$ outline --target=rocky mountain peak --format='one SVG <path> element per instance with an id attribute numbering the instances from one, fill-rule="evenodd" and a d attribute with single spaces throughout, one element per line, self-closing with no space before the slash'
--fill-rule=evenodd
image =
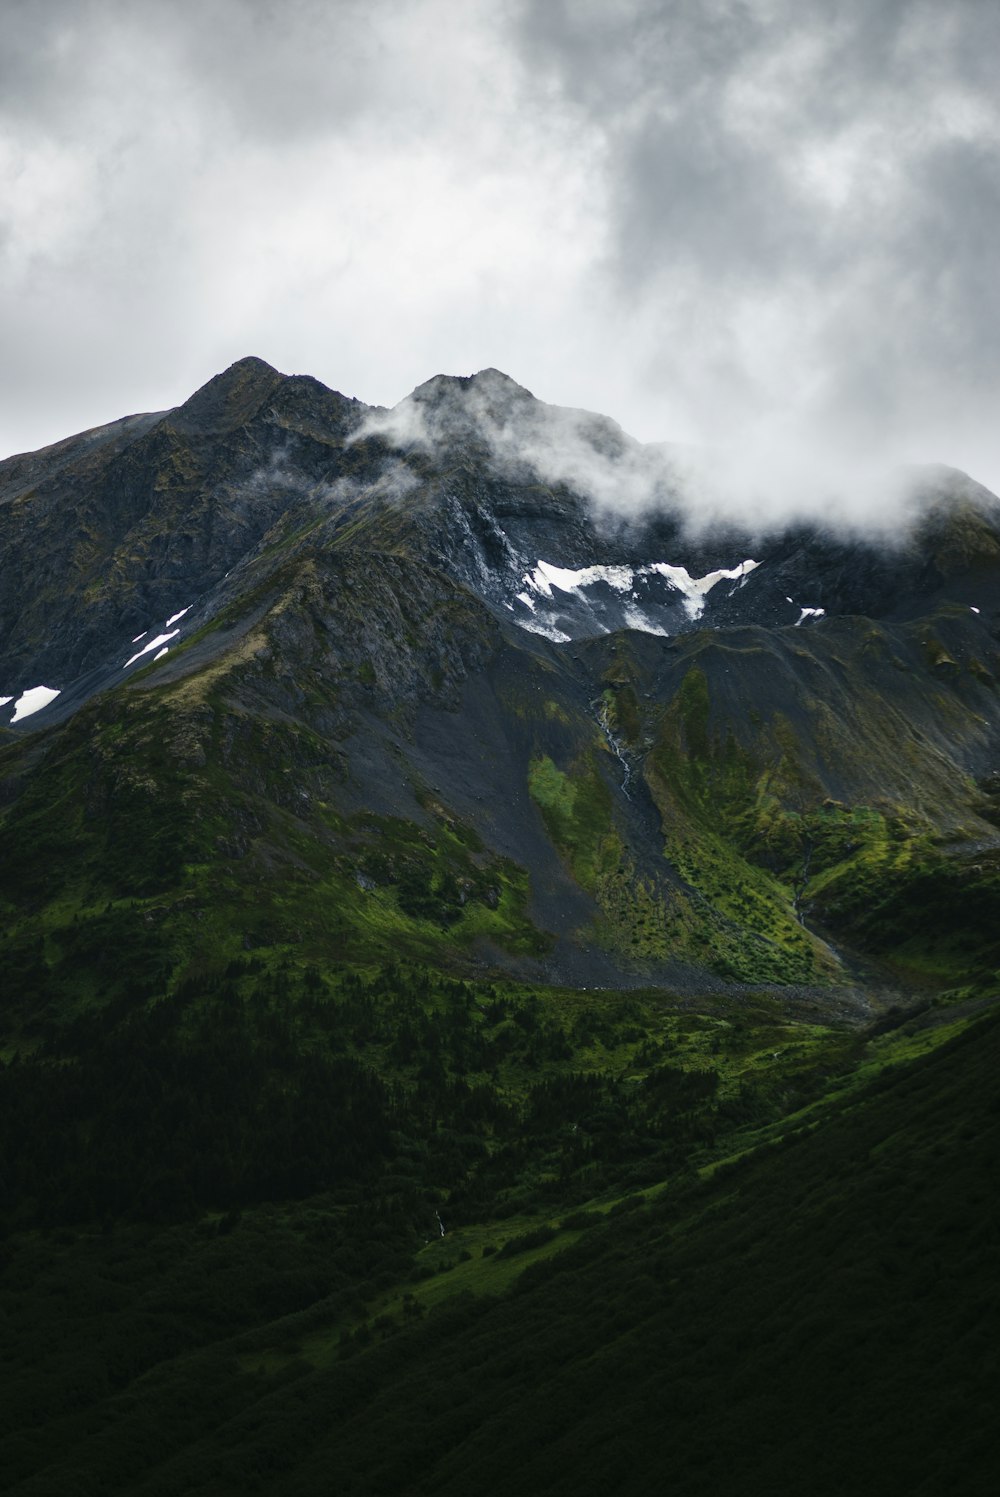
<path id="1" fill-rule="evenodd" d="M 533 394 L 504 372 L 494 367 L 489 367 L 468 376 L 437 375 L 417 386 L 408 398 L 419 402 L 435 404 L 452 402 L 457 404 L 472 394 L 483 398 L 501 401 L 535 401 Z"/>
<path id="2" fill-rule="evenodd" d="M 497 369 L 489 368 L 469 376 L 438 375 L 420 385 L 393 410 L 403 417 L 415 414 L 423 425 L 427 436 L 436 441 L 482 440 L 533 419 L 541 407 L 531 392 Z"/>
<path id="3" fill-rule="evenodd" d="M 214 377 L 173 412 L 128 420 L 2 467 L 0 489 L 0 537 L 7 568 L 0 578 L 0 694 L 10 697 L 43 683 L 61 693 L 53 717 L 118 683 L 139 642 L 174 630 L 178 643 L 232 605 L 240 567 L 268 570 L 264 559 L 318 546 L 402 555 L 474 595 L 503 625 L 559 645 L 626 631 L 669 639 L 685 634 L 745 627 L 823 629 L 838 615 L 910 620 L 946 602 L 986 621 L 996 609 L 1000 501 L 964 475 L 940 468 L 909 476 L 910 511 L 890 489 L 885 512 L 901 515 L 900 535 L 836 531 L 806 521 L 757 534 L 736 526 L 699 531 L 659 452 L 633 440 L 609 418 L 545 403 L 497 368 L 429 379 L 389 411 L 367 408 L 308 376 L 282 374 L 262 359 L 247 356 Z"/>
<path id="4" fill-rule="evenodd" d="M 263 403 L 272 396 L 286 378 L 261 358 L 249 356 L 239 360 L 211 379 L 171 414 L 170 424 L 179 431 L 219 434 L 233 430 L 252 418 Z"/>

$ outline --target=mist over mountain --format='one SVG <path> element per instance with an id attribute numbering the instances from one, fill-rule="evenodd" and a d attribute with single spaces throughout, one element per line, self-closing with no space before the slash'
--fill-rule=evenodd
<path id="1" fill-rule="evenodd" d="M 7 1324 L 11 1492 L 314 1493 L 338 1482 L 347 1492 L 649 1492 L 669 1473 L 673 1490 L 978 1493 L 995 1489 L 996 1110 L 993 1101 L 1000 967 L 1000 500 L 949 467 L 917 469 L 822 511 L 780 493 L 729 507 L 730 483 L 685 449 L 637 443 L 608 417 L 547 405 L 499 370 L 432 378 L 387 410 L 246 357 L 171 410 L 127 417 L 0 465 L 0 1270 Z"/>
<path id="2" fill-rule="evenodd" d="M 797 515 L 780 492 L 760 508 L 751 474 L 741 495 L 719 466 L 668 446 L 636 443 L 608 418 L 544 404 L 500 371 L 431 379 L 390 410 L 368 408 L 304 376 L 284 377 L 258 359 L 244 359 L 171 412 L 127 418 L 0 465 L 0 533 L 7 561 L 0 599 L 0 684 L 11 701 L 42 680 L 65 697 L 54 713 L 110 684 L 133 654 L 130 641 L 156 638 L 182 608 L 186 622 L 171 641 L 224 605 L 235 590 L 234 569 L 260 568 L 260 553 L 298 527 L 311 545 L 352 535 L 379 550 L 409 547 L 526 629 L 561 643 L 629 626 L 670 637 L 706 624 L 803 624 L 825 615 L 905 616 L 944 596 L 982 608 L 980 573 L 997 554 L 1000 501 L 965 475 L 943 468 L 885 475 L 876 495 L 871 474 L 851 504 L 803 502 Z"/>

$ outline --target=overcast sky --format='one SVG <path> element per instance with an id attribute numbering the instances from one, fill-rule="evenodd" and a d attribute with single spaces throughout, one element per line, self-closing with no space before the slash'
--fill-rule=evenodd
<path id="1" fill-rule="evenodd" d="M 33 447 L 122 414 L 172 405 L 247 352 L 373 403 L 393 404 L 430 375 L 500 367 L 545 400 L 604 411 L 639 438 L 741 443 L 758 451 L 954 463 L 1000 489 L 1000 4 L 986 0 L 256 0 L 0 0 L 0 455 Z"/>

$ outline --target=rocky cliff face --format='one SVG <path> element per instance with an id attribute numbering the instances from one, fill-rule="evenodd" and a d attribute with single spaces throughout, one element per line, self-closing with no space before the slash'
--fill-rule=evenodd
<path id="1" fill-rule="evenodd" d="M 65 688 L 77 677 L 111 662 L 139 631 L 149 629 L 207 593 L 279 523 L 290 524 L 311 488 L 329 474 L 359 418 L 358 406 L 307 378 L 284 378 L 261 361 L 248 358 L 211 382 L 175 411 L 129 418 L 0 466 L 0 655 L 4 680 L 14 689 L 34 675 Z"/>

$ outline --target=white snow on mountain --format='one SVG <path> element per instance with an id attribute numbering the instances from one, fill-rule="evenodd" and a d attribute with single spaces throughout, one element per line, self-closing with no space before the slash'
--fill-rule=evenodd
<path id="1" fill-rule="evenodd" d="M 638 608 L 629 604 L 624 609 L 625 624 L 628 628 L 666 638 L 670 636 L 670 631 L 652 620 L 649 616 Z"/>
<path id="2" fill-rule="evenodd" d="M 188 605 L 169 617 L 165 622 L 163 628 L 171 632 L 161 634 L 146 643 L 141 651 L 134 653 L 122 668 L 125 669 L 144 654 L 150 651 L 160 649 L 158 654 L 154 655 L 154 660 L 159 659 L 167 651 L 159 648 L 165 641 L 175 637 L 179 630 L 171 627 L 176 624 L 190 611 L 193 605 Z M 147 637 L 149 630 L 147 629 L 133 637 L 131 643 L 135 644 Z"/>
<path id="3" fill-rule="evenodd" d="M 519 626 L 526 630 L 543 636 L 557 643 L 570 643 L 571 637 L 552 625 L 543 622 L 535 618 L 522 619 L 518 619 Z"/>
<path id="4" fill-rule="evenodd" d="M 170 632 L 158 635 L 147 643 L 141 650 L 132 655 L 122 668 L 125 669 L 144 655 L 160 648 L 179 633 L 179 629 L 174 629 Z"/>
<path id="5" fill-rule="evenodd" d="M 691 621 L 699 618 L 704 611 L 707 594 L 722 580 L 738 581 L 742 587 L 747 576 L 761 564 L 750 558 L 733 567 L 718 569 L 699 578 L 692 577 L 686 568 L 662 562 L 648 564 L 633 568 L 625 565 L 591 566 L 578 569 L 560 568 L 539 558 L 533 569 L 521 576 L 526 589 L 516 595 L 519 601 L 534 612 L 536 603 L 530 594 L 554 601 L 554 590 L 567 594 L 580 592 L 601 581 L 619 593 L 629 595 L 633 604 L 638 602 L 637 579 L 659 574 L 682 596 L 683 605 Z M 663 636 L 669 633 L 643 610 L 627 606 L 625 610 L 627 626 Z M 543 630 L 539 627 L 534 632 L 546 632 L 553 638 L 551 630 Z"/>
<path id="6" fill-rule="evenodd" d="M 639 569 L 640 574 L 656 573 L 663 576 L 684 595 L 686 611 L 692 620 L 700 617 L 704 610 L 706 594 L 722 580 L 742 580 L 761 564 L 757 561 L 748 559 L 731 569 L 719 569 L 699 578 L 692 578 L 685 568 L 664 563 L 655 563 Z"/>
<path id="7" fill-rule="evenodd" d="M 615 590 L 623 592 L 631 591 L 633 584 L 633 569 L 623 566 L 593 566 L 577 570 L 559 568 L 540 559 L 532 573 L 526 573 L 523 580 L 536 591 L 551 599 L 553 586 L 562 592 L 571 592 L 603 580 Z"/>
<path id="8" fill-rule="evenodd" d="M 27 690 L 21 694 L 17 701 L 11 723 L 16 723 L 44 708 L 60 694 L 60 690 L 41 685 Z"/>

